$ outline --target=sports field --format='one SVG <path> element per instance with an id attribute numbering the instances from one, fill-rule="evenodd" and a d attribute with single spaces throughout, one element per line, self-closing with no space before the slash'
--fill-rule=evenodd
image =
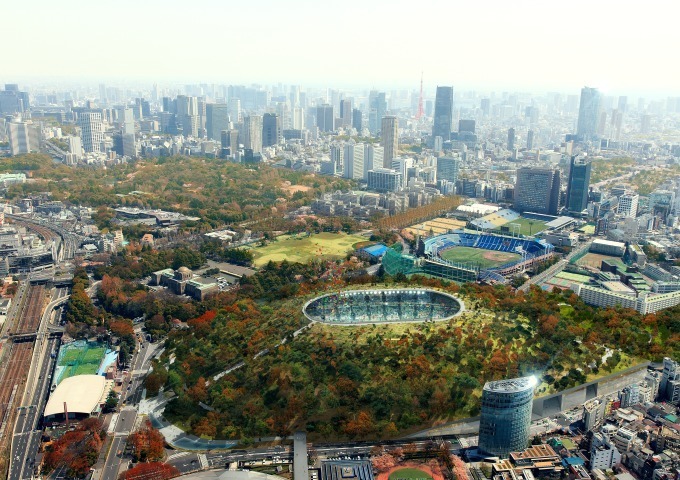
<path id="1" fill-rule="evenodd" d="M 402 468 L 392 472 L 389 476 L 389 480 L 432 480 L 432 476 L 431 476 L 424 471 L 419 469 L 413 468 Z"/>
<path id="2" fill-rule="evenodd" d="M 513 253 L 486 250 L 476 248 L 459 246 L 448 249 L 441 254 L 441 258 L 445 260 L 457 263 L 479 264 L 482 269 L 497 267 L 512 261 L 521 259 L 521 255 Z"/>
<path id="3" fill-rule="evenodd" d="M 105 355 L 106 350 L 104 346 L 82 342 L 74 342 L 71 344 L 65 345 L 60 352 L 57 364 L 57 383 L 68 377 L 86 374 L 96 374 Z"/>
<path id="4" fill-rule="evenodd" d="M 324 233 L 308 236 L 302 234 L 298 236 L 291 236 L 287 235 L 278 237 L 275 241 L 263 247 L 255 247 L 251 249 L 254 256 L 254 266 L 259 267 L 271 261 L 277 262 L 285 260 L 292 262 L 305 263 L 313 259 L 320 258 L 329 260 L 343 258 L 349 252 L 353 251 L 355 244 L 367 241 L 366 237 L 355 235 L 349 235 L 337 233 Z"/>
<path id="5" fill-rule="evenodd" d="M 502 226 L 503 228 L 507 227 L 508 234 L 512 234 L 517 233 L 517 228 L 511 224 L 520 224 L 519 233 L 522 235 L 529 236 L 537 234 L 537 233 L 546 229 L 546 223 L 538 220 L 533 220 L 521 217 L 520 218 L 507 223 Z"/>

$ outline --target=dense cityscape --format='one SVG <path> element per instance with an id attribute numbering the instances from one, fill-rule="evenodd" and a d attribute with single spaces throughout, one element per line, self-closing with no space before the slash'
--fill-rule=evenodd
<path id="1" fill-rule="evenodd" d="M 609 78 L 610 91 L 593 61 L 600 52 L 584 53 L 582 72 L 553 75 L 546 66 L 525 83 L 494 72 L 495 84 L 479 80 L 489 62 L 475 64 L 461 41 L 454 48 L 476 68 L 457 72 L 411 54 L 423 38 L 400 38 L 405 56 L 354 60 L 367 79 L 359 81 L 329 67 L 328 52 L 309 44 L 284 65 L 252 38 L 224 61 L 177 46 L 177 65 L 186 63 L 185 81 L 166 72 L 165 57 L 144 31 L 134 52 L 123 37 L 110 57 L 120 73 L 101 61 L 100 72 L 79 75 L 84 56 L 62 65 L 5 52 L 0 91 L 0 475 L 9 479 L 171 480 L 680 480 L 680 92 L 649 62 L 649 77 Z M 300 32 L 286 36 L 282 25 L 294 17 L 268 4 L 257 32 L 289 53 Z M 340 34 L 337 39 L 318 39 L 319 48 L 351 49 L 352 42 Z M 408 13 L 390 13 L 391 28 L 408 25 Z M 205 43 L 224 38 L 206 18 Z M 532 13 L 537 31 L 546 32 L 544 7 Z M 382 24 L 366 38 L 382 38 L 374 47 L 388 45 Z M 114 25 L 115 18 L 102 17 L 84 30 Z M 634 15 L 624 7 L 614 16 L 628 26 Z M 87 14 L 70 5 L 63 10 L 82 20 Z M 527 65 L 508 73 L 529 77 Z M 234 37 L 251 30 L 232 24 Z M 46 34 L 55 26 L 35 18 Z M 304 7 L 331 15 L 332 7 Z M 254 12 L 245 4 L 228 13 Z M 563 40 L 545 37 L 552 49 Z M 477 47 L 489 53 L 491 39 Z M 337 22 L 350 18 L 339 8 Z"/>

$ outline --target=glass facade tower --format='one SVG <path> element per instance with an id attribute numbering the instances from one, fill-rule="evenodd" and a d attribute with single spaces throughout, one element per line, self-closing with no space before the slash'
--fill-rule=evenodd
<path id="1" fill-rule="evenodd" d="M 482 452 L 489 455 L 507 458 L 509 453 L 524 450 L 528 445 L 530 434 L 530 427 L 534 393 L 537 381 L 534 376 L 506 380 L 487 382 L 483 388 L 480 420 L 479 441 L 479 447 Z"/>

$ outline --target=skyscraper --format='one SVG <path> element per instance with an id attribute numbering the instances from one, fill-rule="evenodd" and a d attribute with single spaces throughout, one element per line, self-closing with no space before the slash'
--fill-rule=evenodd
<path id="1" fill-rule="evenodd" d="M 475 133 L 476 125 L 476 121 L 474 120 L 470 120 L 462 119 L 460 120 L 459 121 L 458 132 L 466 132 Z"/>
<path id="2" fill-rule="evenodd" d="M 436 92 L 432 137 L 440 136 L 445 141 L 450 140 L 450 136 L 453 124 L 453 87 L 443 86 L 438 86 Z"/>
<path id="3" fill-rule="evenodd" d="M 121 134 L 135 134 L 135 127 L 134 114 L 132 109 L 126 106 L 118 109 L 118 122 L 121 128 Z"/>
<path id="4" fill-rule="evenodd" d="M 514 208 L 521 212 L 526 211 L 553 215 L 557 214 L 559 207 L 560 185 L 560 175 L 559 170 L 523 167 L 517 170 L 517 179 L 515 190 Z"/>
<path id="5" fill-rule="evenodd" d="M 323 104 L 316 107 L 317 114 L 317 126 L 321 132 L 331 132 L 335 130 L 334 125 L 334 114 L 332 105 L 327 104 Z"/>
<path id="6" fill-rule="evenodd" d="M 384 163 L 384 148 L 380 146 L 371 144 L 367 144 L 365 149 L 364 164 L 364 179 L 368 178 L 368 171 L 373 169 L 380 168 Z"/>
<path id="7" fill-rule="evenodd" d="M 344 162 L 344 178 L 360 180 L 364 178 L 365 147 L 363 143 L 355 144 L 350 142 L 344 146 L 343 152 Z"/>
<path id="8" fill-rule="evenodd" d="M 369 95 L 369 130 L 372 135 L 376 136 L 380 134 L 381 124 L 381 119 L 385 116 L 387 109 L 386 94 L 383 92 L 371 91 Z"/>
<path id="9" fill-rule="evenodd" d="M 533 150 L 534 142 L 534 131 L 532 130 L 528 130 L 527 135 L 527 150 Z"/>
<path id="10" fill-rule="evenodd" d="M 12 155 L 19 155 L 39 151 L 39 140 L 37 130 L 26 122 L 20 121 L 11 121 L 8 125 L 8 129 L 10 149 Z"/>
<path id="11" fill-rule="evenodd" d="M 591 162 L 584 156 L 571 156 L 570 170 L 569 173 L 566 196 L 566 207 L 568 211 L 577 214 L 582 212 L 587 207 L 589 186 L 591 171 Z"/>
<path id="12" fill-rule="evenodd" d="M 240 123 L 242 120 L 241 107 L 241 103 L 239 98 L 230 98 L 228 104 L 228 110 L 230 121 L 234 123 Z"/>
<path id="13" fill-rule="evenodd" d="M 523 450 L 528 447 L 534 391 L 537 382 L 534 376 L 513 379 L 488 382 L 484 385 L 482 394 L 479 435 L 479 447 L 482 452 L 491 455 L 507 458 L 509 453 Z"/>
<path id="14" fill-rule="evenodd" d="M 229 108 L 228 104 L 206 104 L 206 134 L 208 139 L 215 140 L 221 139 L 221 132 L 229 129 Z"/>
<path id="15" fill-rule="evenodd" d="M 436 169 L 436 175 L 437 181 L 444 180 L 454 183 L 457 182 L 460 164 L 460 159 L 455 157 L 442 156 L 442 157 L 437 158 Z"/>
<path id="16" fill-rule="evenodd" d="M 293 120 L 292 123 L 292 128 L 296 130 L 301 130 L 305 128 L 305 115 L 304 108 L 300 107 L 294 107 L 292 111 L 292 116 Z"/>
<path id="17" fill-rule="evenodd" d="M 596 88 L 584 87 L 581 91 L 577 129 L 577 135 L 580 140 L 591 140 L 597 137 L 598 128 L 600 123 L 601 101 L 601 97 L 600 93 Z"/>
<path id="18" fill-rule="evenodd" d="M 515 129 L 511 127 L 508 131 L 507 148 L 509 151 L 513 151 L 515 147 Z"/>
<path id="19" fill-rule="evenodd" d="M 352 99 L 343 99 L 340 103 L 340 117 L 342 120 L 342 125 L 346 127 L 351 126 L 352 122 Z"/>
<path id="20" fill-rule="evenodd" d="M 619 197 L 618 214 L 625 217 L 636 218 L 638 210 L 639 195 L 631 192 L 627 192 Z"/>
<path id="21" fill-rule="evenodd" d="M 262 124 L 263 125 L 262 142 L 263 147 L 273 146 L 279 143 L 281 135 L 281 130 L 280 119 L 278 115 L 271 113 L 265 113 L 263 117 Z"/>
<path id="22" fill-rule="evenodd" d="M 263 144 L 262 139 L 262 117 L 257 115 L 253 115 L 244 118 L 244 149 L 251 149 L 253 153 L 261 153 Z"/>
<path id="23" fill-rule="evenodd" d="M 359 132 L 361 132 L 362 128 L 362 114 L 361 110 L 355 108 L 352 112 L 352 127 L 354 128 Z"/>
<path id="24" fill-rule="evenodd" d="M 663 360 L 663 369 L 659 387 L 659 397 L 666 400 L 670 403 L 674 405 L 680 404 L 680 367 L 677 362 L 666 356 Z"/>
<path id="25" fill-rule="evenodd" d="M 391 163 L 398 150 L 398 120 L 396 116 L 386 116 L 382 118 L 382 129 L 381 127 L 382 137 L 381 144 L 384 149 L 383 167 L 387 168 L 391 168 Z"/>
<path id="26" fill-rule="evenodd" d="M 104 138 L 104 133 L 101 112 L 79 112 L 77 125 L 81 128 L 81 136 L 84 150 L 89 153 L 92 152 L 101 152 L 101 143 Z"/>

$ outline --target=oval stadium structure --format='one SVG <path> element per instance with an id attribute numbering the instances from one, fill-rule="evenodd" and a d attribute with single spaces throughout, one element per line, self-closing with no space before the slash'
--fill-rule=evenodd
<path id="1" fill-rule="evenodd" d="M 338 325 L 349 325 L 412 322 L 440 321 L 449 319 L 461 313 L 464 309 L 463 302 L 449 294 L 429 289 L 403 288 L 405 289 L 367 290 L 353 290 L 329 294 L 318 297 L 306 303 L 302 310 L 309 320 Z"/>

